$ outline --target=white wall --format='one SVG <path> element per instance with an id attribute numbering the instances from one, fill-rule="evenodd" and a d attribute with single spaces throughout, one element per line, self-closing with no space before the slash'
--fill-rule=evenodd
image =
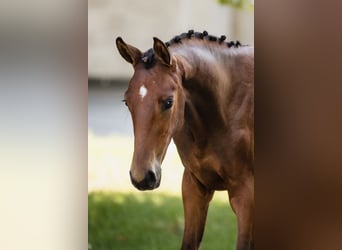
<path id="1" fill-rule="evenodd" d="M 135 46 L 144 51 L 152 47 L 152 37 L 156 36 L 165 41 L 169 40 L 174 36 L 191 29 L 198 31 L 206 30 L 211 34 L 219 36 L 223 34 L 227 35 L 228 39 L 239 40 L 243 43 L 253 43 L 254 35 L 254 14 L 250 11 L 241 13 L 221 5 L 215 0 L 202 0 L 201 2 L 194 0 L 174 0 L 170 1 L 150 0 L 88 0 L 88 71 L 89 77 L 100 78 L 127 78 L 132 74 L 133 70 L 120 56 L 117 51 L 115 45 L 115 37 L 120 36 L 127 42 Z"/>

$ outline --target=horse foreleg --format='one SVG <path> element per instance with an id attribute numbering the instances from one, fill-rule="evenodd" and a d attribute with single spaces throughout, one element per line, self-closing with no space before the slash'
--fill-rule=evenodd
<path id="1" fill-rule="evenodd" d="M 212 190 L 207 190 L 196 178 L 192 173 L 185 168 L 183 175 L 182 186 L 182 194 L 184 211 L 185 221 L 184 233 L 182 246 L 181 250 L 198 250 L 202 239 L 206 220 L 209 203 L 212 198 L 214 191 Z"/>
<path id="2" fill-rule="evenodd" d="M 253 177 L 251 179 L 242 184 L 237 187 L 235 187 L 229 192 L 230 198 L 230 202 L 233 210 L 237 216 L 238 228 L 237 250 L 250 250 L 254 249 L 253 232 L 253 224 L 254 196 Z"/>

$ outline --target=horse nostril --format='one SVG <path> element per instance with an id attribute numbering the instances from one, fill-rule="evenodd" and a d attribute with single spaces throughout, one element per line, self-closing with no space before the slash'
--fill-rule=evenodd
<path id="1" fill-rule="evenodd" d="M 149 170 L 146 175 L 145 178 L 146 181 L 149 187 L 153 187 L 155 185 L 156 181 L 156 176 L 154 172 L 150 170 Z"/>

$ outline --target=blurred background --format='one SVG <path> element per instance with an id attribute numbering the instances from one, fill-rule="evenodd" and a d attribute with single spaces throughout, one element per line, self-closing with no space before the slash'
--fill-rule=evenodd
<path id="1" fill-rule="evenodd" d="M 207 30 L 212 35 L 226 35 L 228 40 L 238 40 L 243 44 L 254 44 L 254 14 L 253 5 L 250 1 L 186 0 L 165 1 L 151 0 L 147 1 L 131 0 L 88 0 L 88 169 L 89 249 L 180 249 L 183 230 L 183 213 L 181 197 L 181 181 L 183 169 L 175 145 L 171 143 L 162 166 L 162 180 L 160 188 L 153 191 L 139 192 L 131 184 L 128 173 L 133 150 L 133 129 L 130 115 L 126 107 L 122 102 L 123 96 L 134 69 L 118 53 L 115 44 L 115 37 L 120 36 L 128 43 L 144 51 L 152 47 L 153 35 L 167 42 L 173 37 L 190 29 L 197 31 Z M 207 228 L 203 241 L 203 249 L 235 249 L 236 225 L 235 218 L 229 206 L 227 192 L 220 192 L 215 195 L 209 211 Z"/>

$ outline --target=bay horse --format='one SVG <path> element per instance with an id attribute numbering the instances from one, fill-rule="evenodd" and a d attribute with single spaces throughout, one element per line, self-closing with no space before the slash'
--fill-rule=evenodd
<path id="1" fill-rule="evenodd" d="M 182 182 L 182 193 L 185 221 L 182 249 L 199 249 L 203 234 L 209 205 L 215 190 L 228 190 L 230 205 L 237 217 L 238 230 L 237 249 L 253 249 L 254 171 L 254 50 L 252 46 L 241 45 L 238 41 L 225 42 L 226 36 L 217 37 L 209 35 L 207 31 L 199 32 L 189 31 L 176 36 L 166 43 L 155 37 L 152 48 L 143 53 L 137 48 L 124 42 L 121 37 L 117 37 L 116 46 L 122 57 L 134 67 L 134 72 L 124 96 L 124 101 L 130 111 L 133 122 L 134 134 L 134 151 L 130 171 L 131 182 L 138 190 L 151 190 L 159 187 L 161 179 L 161 165 L 171 139 L 173 139 L 184 167 Z"/>

